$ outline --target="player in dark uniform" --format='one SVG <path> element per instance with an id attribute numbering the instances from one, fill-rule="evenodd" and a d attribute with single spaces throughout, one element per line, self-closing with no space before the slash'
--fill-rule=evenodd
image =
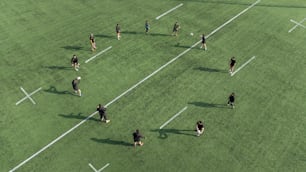
<path id="1" fill-rule="evenodd" d="M 145 33 L 147 34 L 150 28 L 150 26 L 147 20 L 146 19 L 145 26 Z"/>
<path id="2" fill-rule="evenodd" d="M 228 104 L 227 102 L 228 106 L 231 106 L 232 110 L 234 108 L 235 96 L 234 92 L 233 94 L 232 92 L 228 98 Z"/>
<path id="3" fill-rule="evenodd" d="M 115 28 L 117 36 L 117 39 L 120 40 L 121 36 L 121 29 L 118 23 Z"/>
<path id="4" fill-rule="evenodd" d="M 72 60 L 71 58 L 71 62 L 72 68 L 73 66 L 75 70 L 78 71 L 79 69 L 80 64 L 78 63 L 78 59 L 76 55 L 73 55 Z"/>
<path id="5" fill-rule="evenodd" d="M 75 93 L 75 94 L 79 94 L 77 95 L 81 96 L 81 91 L 78 87 L 79 82 L 80 84 L 81 77 L 78 77 L 72 81 L 72 86 Z"/>
<path id="6" fill-rule="evenodd" d="M 201 37 L 202 41 L 200 42 L 202 43 L 200 48 L 203 48 L 204 47 L 205 52 L 207 49 L 206 43 L 206 39 L 204 34 L 202 34 Z"/>
<path id="7" fill-rule="evenodd" d="M 235 57 L 232 57 L 230 60 L 229 64 L 230 66 L 229 72 L 232 74 L 234 71 L 234 67 L 236 63 Z"/>
<path id="8" fill-rule="evenodd" d="M 141 138 L 145 138 L 145 137 L 141 135 L 138 129 L 136 129 L 136 130 L 133 134 L 134 143 L 134 147 L 136 147 L 138 145 L 143 146 L 144 143 L 141 141 Z"/>
<path id="9" fill-rule="evenodd" d="M 91 46 L 91 50 L 94 51 L 96 50 L 96 44 L 95 39 L 93 33 L 91 33 L 89 38 Z"/>
<path id="10" fill-rule="evenodd" d="M 199 136 L 204 133 L 204 123 L 203 125 L 202 121 L 198 121 L 196 124 L 196 128 L 197 136 Z"/>
<path id="11" fill-rule="evenodd" d="M 100 104 L 97 106 L 97 110 L 99 113 L 101 122 L 109 123 L 111 121 L 107 119 L 106 112 L 106 108 Z"/>
<path id="12" fill-rule="evenodd" d="M 172 35 L 173 35 L 177 36 L 178 34 L 179 28 L 180 30 L 180 24 L 179 26 L 178 22 L 175 22 L 175 23 L 173 27 L 173 31 Z"/>

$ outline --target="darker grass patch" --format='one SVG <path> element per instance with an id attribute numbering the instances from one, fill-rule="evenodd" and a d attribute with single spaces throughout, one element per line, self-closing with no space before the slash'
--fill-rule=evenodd
<path id="1" fill-rule="evenodd" d="M 93 118 L 89 118 L 86 116 L 82 116 L 82 113 L 74 114 L 75 113 L 72 113 L 68 114 L 58 114 L 59 116 L 70 119 L 78 119 L 83 120 L 88 118 L 88 120 L 97 121 L 99 122 L 100 120 Z"/>
<path id="2" fill-rule="evenodd" d="M 227 71 L 225 70 L 211 68 L 203 67 L 197 67 L 193 69 L 196 70 L 207 72 L 214 72 L 223 73 L 227 73 Z"/>
<path id="3" fill-rule="evenodd" d="M 217 104 L 213 103 L 201 102 L 188 102 L 188 104 L 190 104 L 201 107 L 210 108 L 227 108 L 226 104 Z"/>
<path id="4" fill-rule="evenodd" d="M 77 46 L 71 45 L 73 46 L 70 45 L 66 46 L 60 47 L 68 50 L 76 50 L 74 51 L 79 50 L 83 50 L 83 47 L 81 46 Z"/>
<path id="5" fill-rule="evenodd" d="M 73 92 L 67 91 L 61 91 L 57 90 L 55 86 L 50 86 L 49 89 L 42 90 L 49 93 L 64 95 L 65 94 L 71 95 L 78 96 L 78 95 L 71 93 Z"/>
<path id="6" fill-rule="evenodd" d="M 158 138 L 162 139 L 166 139 L 168 138 L 168 134 L 176 134 L 190 136 L 196 136 L 195 134 L 191 134 L 191 132 L 194 132 L 194 130 L 180 129 L 175 129 L 171 128 L 173 129 L 155 129 L 150 131 L 154 132 L 158 132 L 159 134 Z"/>
<path id="7" fill-rule="evenodd" d="M 133 144 L 128 142 L 116 140 L 113 140 L 109 138 L 105 139 L 91 138 L 91 140 L 99 143 L 108 144 L 116 145 L 125 146 L 134 146 Z"/>
<path id="8" fill-rule="evenodd" d="M 45 68 L 55 70 L 73 70 L 73 68 L 72 67 L 64 66 L 43 66 L 43 68 Z"/>

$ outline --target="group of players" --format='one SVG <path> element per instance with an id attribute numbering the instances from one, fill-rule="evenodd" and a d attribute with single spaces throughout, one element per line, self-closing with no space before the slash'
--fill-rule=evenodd
<path id="1" fill-rule="evenodd" d="M 107 118 L 106 111 L 106 107 L 100 104 L 99 103 L 96 109 L 98 112 L 100 116 L 100 121 L 103 122 L 108 123 L 111 121 Z M 142 146 L 144 143 L 140 139 L 145 138 L 139 131 L 137 128 L 136 130 L 133 134 L 134 145 L 135 147 L 138 145 Z M 80 88 L 78 86 L 82 77 L 79 76 L 72 81 L 72 86 L 75 93 L 76 94 L 80 96 L 82 95 L 81 92 Z M 197 121 L 195 127 L 196 136 L 201 136 L 204 132 L 204 123 L 201 121 Z M 71 59 L 71 64 L 73 68 L 77 71 L 79 71 L 80 65 L 78 59 L 76 55 L 72 55 L 74 56 Z M 89 39 L 91 47 L 91 51 L 93 52 L 97 49 L 95 39 L 93 33 L 91 33 L 89 37 Z M 172 32 L 171 36 L 178 36 L 178 33 L 181 27 L 180 26 L 178 22 L 175 22 Z M 228 106 L 231 106 L 231 108 L 234 108 L 235 96 L 234 92 L 233 94 L 232 92 L 228 98 Z M 229 67 L 230 65 L 229 71 L 231 75 L 234 71 L 234 67 L 236 63 L 235 57 L 230 58 Z M 204 50 L 207 50 L 206 39 L 204 34 L 202 34 L 201 37 L 201 44 L 200 49 L 204 48 Z M 116 24 L 115 30 L 116 32 L 117 40 L 120 40 L 121 36 L 121 29 L 119 24 Z M 146 19 L 145 24 L 145 34 L 148 34 L 150 29 L 150 25 L 148 21 Z"/>

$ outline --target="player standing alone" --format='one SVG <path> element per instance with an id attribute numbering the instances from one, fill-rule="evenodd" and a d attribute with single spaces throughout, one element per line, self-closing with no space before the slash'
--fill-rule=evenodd
<path id="1" fill-rule="evenodd" d="M 202 121 L 198 121 L 196 124 L 196 128 L 197 136 L 199 136 L 204 133 L 204 123 L 203 125 Z"/>
<path id="2" fill-rule="evenodd" d="M 136 129 L 136 130 L 133 134 L 134 143 L 134 147 L 136 147 L 138 145 L 143 146 L 144 143 L 141 141 L 142 140 L 140 139 L 145 137 L 141 135 L 138 129 Z"/>
<path id="3" fill-rule="evenodd" d="M 89 39 L 90 39 L 91 49 L 93 51 L 97 50 L 96 49 L 96 44 L 95 39 L 93 33 L 91 33 Z"/>
<path id="4" fill-rule="evenodd" d="M 80 84 L 81 77 L 80 76 L 78 77 L 72 81 L 72 86 L 75 93 L 75 94 L 79 94 L 77 95 L 81 96 L 81 91 L 78 87 L 79 82 Z"/>
<path id="5" fill-rule="evenodd" d="M 146 20 L 145 25 L 145 33 L 147 34 L 150 28 L 150 26 L 148 22 L 148 20 Z"/>
<path id="6" fill-rule="evenodd" d="M 233 94 L 232 92 L 228 98 L 228 104 L 227 102 L 228 106 L 231 106 L 232 110 L 234 108 L 235 96 L 234 91 Z"/>
<path id="7" fill-rule="evenodd" d="M 206 39 L 204 34 L 202 34 L 201 37 L 202 41 L 201 42 L 202 44 L 200 48 L 203 48 L 204 47 L 205 52 L 207 49 L 206 43 Z"/>
<path id="8" fill-rule="evenodd" d="M 117 39 L 120 40 L 121 36 L 121 29 L 118 23 L 115 28 L 117 36 Z"/>
<path id="9" fill-rule="evenodd" d="M 111 121 L 107 119 L 106 112 L 106 108 L 100 104 L 97 106 L 97 110 L 99 113 L 101 122 L 109 123 Z"/>
<path id="10" fill-rule="evenodd" d="M 230 62 L 229 66 L 230 65 L 229 73 L 230 71 L 231 75 L 234 71 L 234 67 L 236 62 L 235 57 L 232 57 L 230 60 L 229 64 Z"/>
<path id="11" fill-rule="evenodd" d="M 78 59 L 76 55 L 73 55 L 72 60 L 71 58 L 71 62 L 72 68 L 73 66 L 75 70 L 78 71 L 79 69 L 80 64 L 78 63 Z"/>
<path id="12" fill-rule="evenodd" d="M 180 30 L 180 25 L 177 23 L 179 22 L 175 22 L 174 26 L 173 27 L 173 31 L 172 35 L 177 36 L 178 34 L 179 28 Z"/>

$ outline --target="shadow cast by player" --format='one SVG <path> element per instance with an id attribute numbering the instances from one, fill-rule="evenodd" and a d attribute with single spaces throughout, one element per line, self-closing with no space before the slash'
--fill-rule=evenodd
<path id="1" fill-rule="evenodd" d="M 73 69 L 70 65 L 69 67 L 67 66 L 43 66 L 43 68 L 46 68 L 54 70 L 73 70 Z"/>
<path id="2" fill-rule="evenodd" d="M 213 103 L 201 102 L 188 102 L 188 104 L 190 104 L 201 107 L 210 108 L 228 108 L 226 104 L 217 104 Z"/>
<path id="3" fill-rule="evenodd" d="M 81 46 L 70 45 L 66 46 L 60 47 L 68 50 L 75 50 L 73 51 L 81 50 L 84 48 Z"/>
<path id="4" fill-rule="evenodd" d="M 194 69 L 194 70 L 198 70 L 206 72 L 212 72 L 225 73 L 229 73 L 225 70 L 218 69 L 203 67 L 197 67 L 195 68 Z"/>
<path id="5" fill-rule="evenodd" d="M 173 129 L 155 129 L 150 131 L 154 132 L 158 132 L 159 134 L 158 138 L 163 139 L 164 139 L 168 138 L 168 134 L 176 134 L 190 136 L 196 136 L 195 134 L 191 134 L 192 132 L 194 133 L 194 130 L 179 129 L 175 129 L 171 128 Z"/>
<path id="6" fill-rule="evenodd" d="M 48 89 L 42 90 L 49 93 L 58 94 L 67 94 L 71 95 L 78 96 L 78 95 L 71 93 L 73 92 L 67 91 L 58 91 L 55 86 L 50 86 L 50 88 Z"/>
<path id="7" fill-rule="evenodd" d="M 110 38 L 113 39 L 117 37 L 114 35 L 110 35 L 100 34 L 96 34 L 95 37 L 108 38 Z"/>
<path id="8" fill-rule="evenodd" d="M 145 32 L 129 31 L 123 31 L 120 33 L 125 34 L 143 34 L 144 36 Z"/>
<path id="9" fill-rule="evenodd" d="M 191 0 L 189 1 L 198 2 L 206 3 L 217 4 L 233 5 L 250 6 L 251 4 L 252 3 L 247 3 L 232 1 L 214 1 L 204 0 L 206 1 L 200 0 Z M 267 7 L 282 8 L 306 8 L 306 6 L 296 5 L 289 5 L 273 4 L 269 4 L 259 3 L 255 6 L 263 7 Z M 184 0 L 176 0 L 179 1 L 186 1 Z"/>
<path id="10" fill-rule="evenodd" d="M 71 113 L 69 114 L 57 114 L 60 116 L 65 118 L 76 119 L 84 120 L 84 119 L 88 118 L 88 120 L 96 121 L 100 122 L 101 121 L 95 118 L 91 118 L 93 117 L 89 118 L 86 116 L 82 116 L 81 114 L 83 113 L 73 114 L 75 113 Z"/>
<path id="11" fill-rule="evenodd" d="M 173 35 L 169 34 L 157 33 L 150 33 L 150 32 L 146 35 L 155 36 L 169 36 L 169 37 Z"/>
<path id="12" fill-rule="evenodd" d="M 105 139 L 91 138 L 91 140 L 99 143 L 110 144 L 114 145 L 129 146 L 133 146 L 133 144 L 128 142 L 123 141 L 113 140 L 109 138 Z"/>
<path id="13" fill-rule="evenodd" d="M 175 47 L 181 48 L 185 48 L 189 49 L 187 48 L 194 49 L 197 47 L 195 47 L 191 48 L 193 47 L 190 45 L 182 45 L 179 43 L 178 43 L 173 46 Z M 203 49 L 203 51 L 204 51 L 204 50 Z"/>

